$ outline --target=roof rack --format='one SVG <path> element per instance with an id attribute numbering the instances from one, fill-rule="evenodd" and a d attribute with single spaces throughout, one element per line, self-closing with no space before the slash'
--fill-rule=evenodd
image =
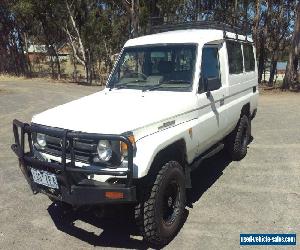
<path id="1" fill-rule="evenodd" d="M 228 24 L 216 21 L 190 21 L 192 22 L 172 23 L 164 23 L 160 25 L 155 25 L 151 26 L 150 31 L 151 34 L 162 32 L 178 30 L 193 29 L 214 29 L 223 31 L 223 37 L 224 39 L 228 38 L 226 34 L 226 32 L 230 32 L 235 33 L 237 41 L 238 39 L 238 35 L 245 35 L 247 42 L 247 32 L 245 32 L 242 28 L 238 27 Z"/>

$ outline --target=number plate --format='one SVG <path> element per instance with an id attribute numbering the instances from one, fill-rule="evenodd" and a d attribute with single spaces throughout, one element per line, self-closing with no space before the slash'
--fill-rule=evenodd
<path id="1" fill-rule="evenodd" d="M 59 189 L 56 176 L 55 175 L 48 172 L 47 171 L 39 170 L 31 168 L 31 172 L 32 174 L 33 180 L 35 183 L 43 185 L 51 188 L 58 189 Z"/>

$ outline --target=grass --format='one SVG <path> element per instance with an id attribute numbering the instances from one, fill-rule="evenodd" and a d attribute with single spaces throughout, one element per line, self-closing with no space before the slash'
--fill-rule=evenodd
<path id="1" fill-rule="evenodd" d="M 0 74 L 0 81 L 4 81 L 17 80 L 22 80 L 27 79 L 23 76 L 18 76 L 6 74 Z"/>

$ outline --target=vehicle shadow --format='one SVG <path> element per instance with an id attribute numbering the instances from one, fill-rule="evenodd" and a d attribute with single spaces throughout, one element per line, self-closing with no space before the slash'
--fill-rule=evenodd
<path id="1" fill-rule="evenodd" d="M 97 208 L 83 209 L 73 210 L 67 211 L 59 205 L 53 203 L 48 207 L 48 211 L 57 229 L 88 243 L 89 244 L 95 246 L 100 246 L 104 247 L 107 246 L 119 248 L 138 249 L 147 249 L 148 247 L 142 240 L 134 239 L 133 237 L 138 235 L 133 219 L 130 206 L 124 206 L 108 208 L 106 209 L 110 212 L 104 216 L 97 216 Z M 79 226 L 80 222 L 87 223 L 90 229 L 86 229 Z M 99 229 L 100 233 L 96 233 L 96 231 L 94 227 Z"/>
<path id="2" fill-rule="evenodd" d="M 48 208 L 48 212 L 58 230 L 73 236 L 94 246 L 135 249 L 141 249 L 156 248 L 142 240 L 135 225 L 132 206 L 126 205 L 110 207 L 104 211 L 106 211 L 105 217 L 96 216 L 97 208 L 73 210 L 68 211 L 54 203 L 52 203 Z M 192 172 L 192 184 L 193 188 L 188 191 L 188 203 L 190 207 L 201 198 L 204 192 L 208 190 L 218 179 L 222 174 L 224 169 L 228 166 L 231 161 L 224 151 L 222 151 L 211 158 L 204 161 L 197 169 Z M 96 230 L 85 229 L 79 226 L 82 222 L 88 224 L 87 228 L 96 228 Z M 182 225 L 184 224 L 188 216 L 188 209 L 185 210 L 185 216 Z M 100 231 L 100 233 L 96 233 L 93 231 Z"/>
<path id="3" fill-rule="evenodd" d="M 47 209 L 57 229 L 81 240 L 93 246 L 109 247 L 131 249 L 147 249 L 151 248 L 156 249 L 158 247 L 144 241 L 140 235 L 136 226 L 135 226 L 132 206 L 128 206 L 124 205 L 116 207 L 117 206 L 106 208 L 105 216 L 96 216 L 97 210 L 96 208 L 74 210 L 69 211 L 54 203 L 52 203 Z M 89 228 L 88 230 L 79 226 L 80 222 L 87 223 Z M 182 225 L 184 224 L 188 216 L 188 209 L 185 210 L 184 219 Z M 100 231 L 100 233 L 95 233 L 95 231 Z"/>
<path id="4" fill-rule="evenodd" d="M 232 161 L 224 149 L 222 151 L 210 158 L 205 160 L 201 163 L 199 167 L 192 171 L 191 178 L 192 188 L 187 190 L 187 197 L 188 205 L 192 206 L 196 202 L 200 199 L 203 194 L 214 184 L 223 173 L 223 171 Z"/>

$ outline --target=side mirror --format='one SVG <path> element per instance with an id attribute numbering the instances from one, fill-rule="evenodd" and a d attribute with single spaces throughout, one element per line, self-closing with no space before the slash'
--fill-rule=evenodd
<path id="1" fill-rule="evenodd" d="M 219 89 L 221 86 L 221 82 L 219 77 L 212 77 L 210 78 L 206 77 L 203 82 L 204 86 L 204 90 L 206 93 L 206 94 L 208 98 L 211 94 L 211 90 L 212 91 Z"/>

